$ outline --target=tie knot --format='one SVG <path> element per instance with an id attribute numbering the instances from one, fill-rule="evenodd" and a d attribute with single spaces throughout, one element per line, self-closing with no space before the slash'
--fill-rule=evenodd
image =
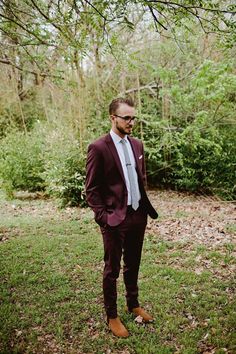
<path id="1" fill-rule="evenodd" d="M 125 140 L 124 138 L 119 141 L 123 144 L 127 143 L 126 142 L 126 138 Z"/>

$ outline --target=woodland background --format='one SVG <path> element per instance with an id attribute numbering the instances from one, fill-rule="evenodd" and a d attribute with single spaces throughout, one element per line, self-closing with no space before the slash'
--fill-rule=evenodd
<path id="1" fill-rule="evenodd" d="M 236 353 L 235 274 L 236 268 L 235 233 L 235 202 L 236 128 L 235 110 L 236 106 L 236 5 L 234 0 L 166 0 L 160 1 L 134 0 L 130 1 L 64 0 L 0 0 L 0 310 L 0 353 L 5 354 L 13 353 L 82 354 L 188 354 L 192 353 L 213 354 Z M 133 135 L 142 139 L 145 145 L 148 179 L 150 187 L 148 194 L 159 215 L 158 221 L 148 219 L 139 279 L 141 304 L 155 317 L 155 323 L 148 325 L 137 323 L 125 310 L 125 289 L 122 281 L 118 281 L 118 305 L 120 317 L 131 334 L 127 339 L 117 339 L 108 332 L 103 307 L 101 280 L 103 265 L 103 250 L 99 228 L 93 221 L 93 213 L 89 208 L 71 207 L 85 204 L 84 195 L 85 166 L 87 147 L 90 142 L 109 131 L 108 105 L 115 96 L 132 96 L 136 101 L 138 119 Z"/>
<path id="2" fill-rule="evenodd" d="M 84 204 L 84 187 L 86 152 L 89 143 L 109 130 L 108 106 L 113 97 L 129 95 L 136 100 L 138 121 L 133 135 L 144 140 L 149 184 L 153 186 L 213 194 L 228 200 L 235 200 L 236 130 L 235 120 L 236 100 L 236 31 L 235 16 L 236 6 L 234 1 L 177 0 L 173 1 L 133 1 L 11 0 L 0 0 L 0 171 L 1 187 L 11 198 L 16 190 L 41 191 L 58 198 L 62 206 Z"/>

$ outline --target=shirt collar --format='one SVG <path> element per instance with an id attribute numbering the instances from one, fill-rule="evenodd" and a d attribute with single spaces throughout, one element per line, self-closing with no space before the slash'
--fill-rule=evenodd
<path id="1" fill-rule="evenodd" d="M 118 135 L 111 129 L 110 132 L 110 134 L 114 143 L 116 144 L 120 143 L 121 140 L 126 139 L 124 140 L 128 141 L 127 135 L 125 135 L 125 137 L 123 139 Z"/>

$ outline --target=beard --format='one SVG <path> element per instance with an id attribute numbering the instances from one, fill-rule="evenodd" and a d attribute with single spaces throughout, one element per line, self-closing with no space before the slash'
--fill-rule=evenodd
<path id="1" fill-rule="evenodd" d="M 126 135 L 130 135 L 132 131 L 132 126 L 127 126 L 129 127 L 124 128 L 120 126 L 118 126 L 120 125 L 116 123 L 116 128 L 121 134 Z M 131 127 L 131 130 L 126 131 L 126 129 L 130 129 Z"/>

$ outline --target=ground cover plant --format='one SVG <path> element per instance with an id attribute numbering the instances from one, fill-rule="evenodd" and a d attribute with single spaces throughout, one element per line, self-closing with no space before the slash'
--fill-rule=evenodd
<path id="1" fill-rule="evenodd" d="M 119 281 L 119 313 L 131 334 L 128 339 L 116 339 L 107 329 L 102 308 L 102 298 L 101 279 L 103 264 L 102 242 L 99 230 L 93 220 L 92 212 L 88 209 L 70 208 L 59 210 L 54 202 L 42 199 L 32 200 L 20 198 L 7 202 L 2 194 L 0 200 L 0 284 L 1 294 L 0 353 L 66 353 L 70 354 L 91 353 L 121 354 L 142 353 L 234 353 L 236 349 L 235 326 L 235 286 L 234 282 L 235 264 L 235 204 L 228 202 L 224 202 L 208 197 L 171 192 L 151 191 L 150 196 L 161 215 L 158 221 L 149 221 L 144 246 L 142 263 L 140 273 L 140 300 L 147 310 L 151 311 L 155 317 L 155 323 L 145 326 L 134 321 L 132 317 L 125 312 L 124 289 L 122 281 Z"/>

